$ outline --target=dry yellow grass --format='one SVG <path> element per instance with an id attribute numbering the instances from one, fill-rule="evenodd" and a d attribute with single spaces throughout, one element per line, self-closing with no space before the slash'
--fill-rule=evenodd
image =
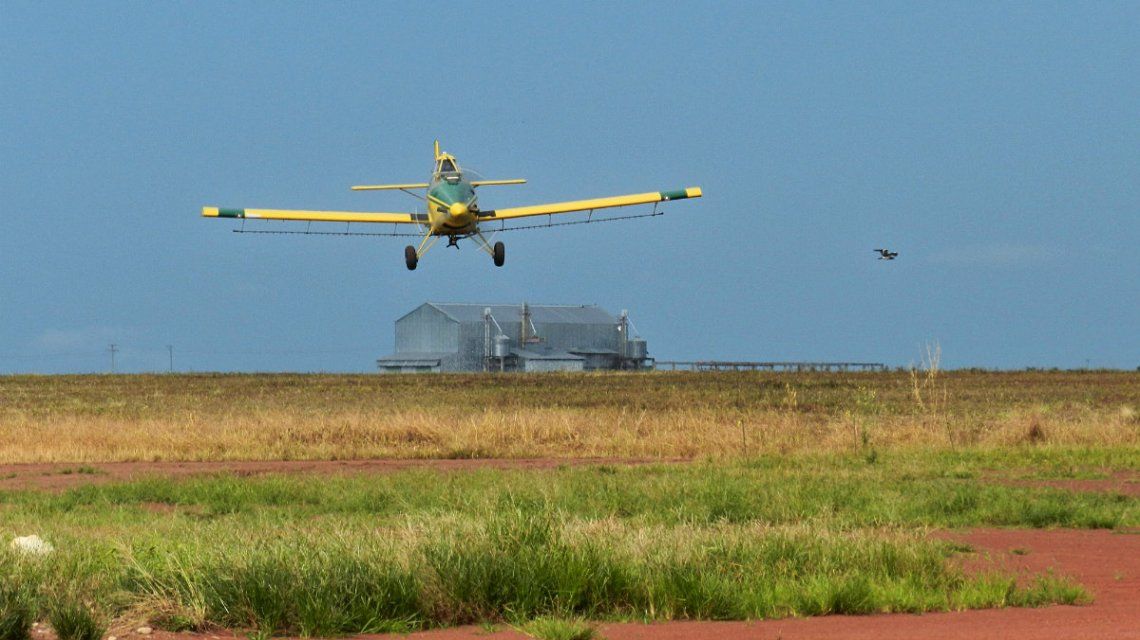
<path id="1" fill-rule="evenodd" d="M 915 377 L 905 372 L 873 374 L 672 373 L 520 376 L 400 376 L 264 375 L 20 376 L 0 378 L 0 462 L 70 462 L 471 457 L 690 457 L 917 447 L 938 448 L 1039 444 L 1137 446 L 1140 441 L 1140 374 L 1129 372 L 953 372 Z"/>

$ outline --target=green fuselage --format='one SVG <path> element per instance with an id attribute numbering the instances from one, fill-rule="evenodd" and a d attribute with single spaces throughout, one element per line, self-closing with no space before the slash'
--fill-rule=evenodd
<path id="1" fill-rule="evenodd" d="M 472 233 L 475 229 L 477 218 L 477 197 L 473 186 L 459 171 L 435 174 L 427 191 L 428 215 L 433 233 L 437 235 L 451 235 Z"/>

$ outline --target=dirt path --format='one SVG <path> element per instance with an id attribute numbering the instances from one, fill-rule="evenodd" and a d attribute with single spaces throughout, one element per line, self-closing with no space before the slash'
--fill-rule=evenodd
<path id="1" fill-rule="evenodd" d="M 633 465 L 658 463 L 673 464 L 689 462 L 681 458 L 521 458 L 517 459 L 383 459 L 328 461 L 249 461 L 70 463 L 0 464 L 0 490 L 27 489 L 59 491 L 78 486 L 136 479 L 152 476 L 176 478 L 221 473 L 232 473 L 245 476 L 269 474 L 359 474 L 390 473 L 408 469 L 433 469 L 441 471 L 457 471 L 483 468 L 506 469 L 547 469 L 565 465 Z M 1101 479 L 1028 480 L 990 477 L 984 481 L 1020 486 L 1047 487 L 1075 491 L 1112 492 L 1130 496 L 1140 496 L 1140 475 L 1134 472 L 1119 471 Z"/>
<path id="2" fill-rule="evenodd" d="M 1095 479 L 1065 479 L 1043 480 L 1025 480 L 1013 479 L 997 481 L 1016 486 L 1041 487 L 1047 487 L 1079 492 L 1111 492 L 1131 496 L 1140 496 L 1140 474 L 1128 471 L 1120 471 L 1111 474 L 1110 477 Z"/>
<path id="3" fill-rule="evenodd" d="M 394 459 L 327 461 L 233 461 L 175 462 L 62 463 L 0 464 L 0 490 L 33 489 L 61 491 L 76 486 L 129 480 L 155 476 L 176 478 L 221 473 L 232 473 L 245 476 L 269 474 L 379 474 L 411 469 L 432 469 L 442 471 L 455 471 L 485 468 L 504 469 L 547 469 L 561 466 L 600 465 L 630 465 L 686 462 L 678 458 L 521 458 L 515 459 Z"/>

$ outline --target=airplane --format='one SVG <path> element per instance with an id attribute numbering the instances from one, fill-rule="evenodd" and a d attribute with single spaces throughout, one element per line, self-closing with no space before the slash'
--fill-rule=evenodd
<path id="1" fill-rule="evenodd" d="M 524 184 L 526 179 L 485 180 L 468 178 L 453 155 L 440 151 L 440 143 L 435 140 L 435 164 L 430 183 L 416 183 L 351 186 L 354 191 L 399 190 L 424 200 L 427 204 L 427 213 L 381 213 L 204 207 L 201 216 L 215 218 L 360 223 L 390 223 L 396 225 L 419 225 L 419 233 L 364 234 L 369 235 L 412 235 L 423 238 L 417 247 L 410 245 L 405 248 L 405 262 L 408 270 L 415 270 L 419 260 L 441 237 L 447 237 L 449 246 L 458 246 L 458 240 L 469 238 L 491 256 L 495 265 L 501 268 L 505 261 L 505 245 L 501 242 L 490 243 L 481 232 L 480 225 L 528 217 L 590 211 L 590 220 L 560 224 L 577 224 L 622 218 L 593 219 L 593 210 L 654 203 L 654 213 L 645 215 L 659 215 L 656 203 L 702 197 L 701 189 L 697 187 L 501 209 L 481 210 L 478 204 L 476 189 L 483 186 Z M 421 197 L 411 190 L 426 189 L 425 197 Z M 503 224 L 492 231 L 513 230 Z"/>
<path id="2" fill-rule="evenodd" d="M 892 252 L 887 249 L 874 249 L 874 251 L 880 254 L 879 260 L 894 260 L 898 256 L 898 252 Z"/>

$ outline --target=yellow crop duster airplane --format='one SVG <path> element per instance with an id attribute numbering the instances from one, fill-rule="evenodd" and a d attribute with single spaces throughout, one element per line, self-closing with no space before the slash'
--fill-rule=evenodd
<path id="1" fill-rule="evenodd" d="M 525 179 L 491 180 L 469 180 L 452 155 L 440 151 L 438 139 L 435 143 L 435 167 L 430 183 L 419 183 L 353 186 L 352 190 L 400 190 L 420 198 L 410 190 L 426 188 L 427 213 L 380 213 L 259 209 L 232 209 L 204 206 L 202 213 L 204 217 L 320 222 L 367 223 L 390 223 L 396 225 L 419 225 L 420 233 L 365 234 L 370 235 L 413 235 L 422 238 L 417 248 L 409 245 L 405 249 L 405 259 L 408 270 L 415 270 L 419 260 L 440 237 L 448 237 L 448 246 L 457 246 L 460 239 L 471 238 L 492 257 L 496 266 L 502 266 L 506 257 L 503 242 L 490 243 L 481 233 L 480 225 L 527 217 L 589 211 L 590 218 L 583 221 L 560 224 L 578 224 L 619 218 L 593 219 L 593 210 L 643 204 L 655 204 L 652 215 L 658 215 L 656 203 L 702 196 L 700 187 L 691 188 L 492 210 L 480 210 L 475 189 L 481 186 L 523 184 Z M 522 228 L 497 225 L 494 231 Z"/>

